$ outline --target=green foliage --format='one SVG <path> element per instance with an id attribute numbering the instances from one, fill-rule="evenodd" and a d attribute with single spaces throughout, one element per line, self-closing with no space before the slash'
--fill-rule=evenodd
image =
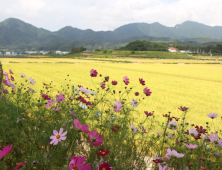
<path id="1" fill-rule="evenodd" d="M 166 43 L 159 43 L 151 42 L 143 40 L 137 40 L 132 42 L 131 42 L 124 47 L 121 47 L 120 50 L 136 51 L 167 51 L 168 49 L 168 44 Z"/>
<path id="2" fill-rule="evenodd" d="M 82 47 L 76 48 L 77 47 L 72 47 L 71 51 L 70 49 L 70 54 L 79 53 L 86 50 L 86 49 Z"/>

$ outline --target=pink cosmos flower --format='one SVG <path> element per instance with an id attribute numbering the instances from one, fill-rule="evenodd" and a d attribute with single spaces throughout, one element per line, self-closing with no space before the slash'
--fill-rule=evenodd
<path id="1" fill-rule="evenodd" d="M 123 79 L 123 81 L 127 86 L 129 83 L 129 79 L 126 75 Z"/>
<path id="2" fill-rule="evenodd" d="M 162 164 L 158 164 L 159 170 L 166 170 L 167 166 L 168 165 L 162 166 L 160 165 Z"/>
<path id="3" fill-rule="evenodd" d="M 177 123 L 173 120 L 171 121 L 170 121 L 167 127 L 169 128 L 167 129 L 176 130 L 177 126 Z"/>
<path id="4" fill-rule="evenodd" d="M 196 129 L 194 127 L 193 129 L 189 129 L 189 131 L 188 129 L 189 135 L 194 136 L 198 136 L 198 133 Z"/>
<path id="5" fill-rule="evenodd" d="M 18 163 L 17 162 L 17 166 L 13 169 L 15 170 L 19 170 L 18 169 L 19 166 L 23 166 L 25 164 L 22 162 Z"/>
<path id="6" fill-rule="evenodd" d="M 75 113 L 72 111 L 70 111 L 70 114 L 74 116 L 77 116 L 76 113 Z"/>
<path id="7" fill-rule="evenodd" d="M 84 132 L 89 133 L 91 132 L 88 130 L 89 126 L 87 125 L 82 125 L 79 121 L 78 119 L 74 119 L 74 123 L 75 127 Z"/>
<path id="8" fill-rule="evenodd" d="M 139 164 L 137 162 L 135 165 L 135 169 L 139 169 Z"/>
<path id="9" fill-rule="evenodd" d="M 11 80 L 14 81 L 14 78 L 11 74 Z"/>
<path id="10" fill-rule="evenodd" d="M 173 133 L 166 136 L 168 138 L 173 138 L 175 134 L 175 132 L 173 132 Z"/>
<path id="11" fill-rule="evenodd" d="M 103 137 L 99 136 L 101 134 L 97 133 L 97 132 L 95 129 L 94 131 L 89 133 L 89 141 L 92 145 L 97 146 L 101 145 L 103 141 Z"/>
<path id="12" fill-rule="evenodd" d="M 4 71 L 3 70 L 3 74 L 6 76 L 6 80 L 9 80 L 8 73 Z"/>
<path id="13" fill-rule="evenodd" d="M 50 110 L 54 111 L 58 111 L 62 109 L 57 107 Z"/>
<path id="14" fill-rule="evenodd" d="M 80 87 L 80 91 L 81 91 L 86 94 L 90 93 L 89 92 L 86 88 L 82 87 Z"/>
<path id="15" fill-rule="evenodd" d="M 111 84 L 113 85 L 117 85 L 117 81 L 112 81 Z"/>
<path id="16" fill-rule="evenodd" d="M 85 160 L 85 158 L 81 156 L 80 157 L 76 157 L 74 155 L 71 159 L 71 162 L 69 164 L 69 168 L 72 170 L 91 170 L 91 168 L 90 164 L 83 164 Z"/>
<path id="17" fill-rule="evenodd" d="M 9 146 L 11 147 L 5 146 L 0 153 L 0 160 L 8 154 L 11 150 L 13 146 L 14 145 Z"/>
<path id="18" fill-rule="evenodd" d="M 132 100 L 131 102 L 130 102 L 133 107 L 137 107 L 139 103 L 137 103 L 139 102 L 133 99 Z"/>
<path id="19" fill-rule="evenodd" d="M 209 137 L 210 141 L 213 142 L 217 141 L 218 139 L 218 134 L 216 133 L 211 132 L 211 133 Z M 215 136 L 214 137 L 214 135 L 215 135 Z"/>
<path id="20" fill-rule="evenodd" d="M 189 149 L 194 149 L 198 147 L 198 145 L 194 144 L 186 144 L 186 147 Z"/>
<path id="21" fill-rule="evenodd" d="M 60 143 L 62 139 L 63 140 L 66 140 L 65 134 L 66 136 L 67 132 L 66 130 L 63 134 L 63 128 L 60 128 L 59 134 L 58 131 L 54 130 L 53 131 L 54 136 L 52 136 L 49 138 L 53 140 L 50 142 L 50 144 L 57 145 L 59 141 Z"/>
<path id="22" fill-rule="evenodd" d="M 29 81 L 33 86 L 36 82 L 37 81 L 33 81 L 35 80 L 30 77 L 29 80 Z"/>
<path id="23" fill-rule="evenodd" d="M 61 102 L 64 100 L 65 100 L 65 96 L 62 94 L 60 95 L 56 95 L 56 101 Z"/>
<path id="24" fill-rule="evenodd" d="M 20 76 L 23 78 L 27 77 L 22 73 L 20 73 Z"/>
<path id="25" fill-rule="evenodd" d="M 148 111 L 144 111 L 144 113 L 148 116 L 146 117 L 150 116 L 154 115 L 150 112 L 148 114 Z"/>
<path id="26" fill-rule="evenodd" d="M 46 104 L 46 108 L 49 108 L 55 103 L 57 102 L 54 100 L 48 100 L 48 103 Z"/>
<path id="27" fill-rule="evenodd" d="M 143 93 L 147 95 L 145 96 L 150 96 L 152 92 L 149 91 L 151 90 L 146 88 L 148 87 L 144 88 L 143 92 L 145 92 Z"/>
<path id="28" fill-rule="evenodd" d="M 12 69 L 9 69 L 9 73 L 11 74 L 15 74 L 10 70 Z"/>
<path id="29" fill-rule="evenodd" d="M 12 84 L 10 80 L 7 80 L 8 87 L 9 86 L 13 88 L 15 88 L 14 84 Z"/>
<path id="30" fill-rule="evenodd" d="M 95 169 L 98 170 L 100 165 L 103 163 L 103 158 L 101 158 L 100 161 L 94 161 L 95 165 Z"/>
<path id="31" fill-rule="evenodd" d="M 177 153 L 177 151 L 176 150 L 172 150 L 168 148 L 167 150 L 167 154 L 171 155 L 169 156 L 174 156 L 178 158 L 184 157 L 185 154 L 181 154 Z"/>
<path id="32" fill-rule="evenodd" d="M 37 91 L 36 91 L 28 86 L 27 86 L 32 93 L 37 93 Z"/>
<path id="33" fill-rule="evenodd" d="M 97 77 L 98 72 L 96 70 L 92 69 L 90 72 L 90 76 L 93 77 Z"/>
<path id="34" fill-rule="evenodd" d="M 139 133 L 140 131 L 139 132 L 138 128 L 134 128 L 135 125 L 130 125 L 130 129 L 131 129 L 133 134 Z"/>
<path id="35" fill-rule="evenodd" d="M 219 115 L 214 113 L 209 113 L 208 116 L 209 117 L 213 119 L 217 117 Z"/>
<path id="36" fill-rule="evenodd" d="M 122 107 L 122 103 L 120 101 L 116 101 L 116 103 L 115 101 L 113 107 L 115 112 L 120 112 L 120 109 L 122 109 L 121 105 Z"/>
<path id="37" fill-rule="evenodd" d="M 103 82 L 101 83 L 100 84 L 101 88 L 104 89 L 105 87 L 105 83 Z"/>
<path id="38" fill-rule="evenodd" d="M 139 80 L 140 84 L 145 85 L 145 81 L 141 78 L 141 80 L 139 77 Z"/>

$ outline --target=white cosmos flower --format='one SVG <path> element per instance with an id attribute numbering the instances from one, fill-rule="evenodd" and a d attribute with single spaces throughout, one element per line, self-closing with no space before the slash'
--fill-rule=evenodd
<path id="1" fill-rule="evenodd" d="M 88 107 L 84 104 L 81 102 L 80 104 L 79 102 L 79 107 L 84 108 L 82 109 L 87 109 Z"/>
<path id="2" fill-rule="evenodd" d="M 95 117 L 98 118 L 100 118 L 102 114 L 103 113 L 99 111 L 95 113 Z"/>
<path id="3" fill-rule="evenodd" d="M 96 95 L 97 93 L 98 92 L 88 91 L 88 93 L 92 95 Z"/>
<path id="4" fill-rule="evenodd" d="M 72 86 L 75 87 L 73 88 L 77 90 L 78 89 L 76 85 Z"/>
<path id="5" fill-rule="evenodd" d="M 113 116 L 112 117 L 111 115 L 110 120 L 114 120 L 114 122 L 117 118 L 117 116 L 115 115 Z"/>

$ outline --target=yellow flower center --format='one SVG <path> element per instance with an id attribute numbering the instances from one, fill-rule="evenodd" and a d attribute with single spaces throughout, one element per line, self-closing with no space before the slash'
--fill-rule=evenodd
<path id="1" fill-rule="evenodd" d="M 106 170 L 106 168 L 102 168 L 102 170 Z"/>
<path id="2" fill-rule="evenodd" d="M 51 104 L 48 105 L 51 106 Z"/>
<path id="3" fill-rule="evenodd" d="M 166 156 L 165 156 L 162 158 L 166 159 Z"/>
<path id="4" fill-rule="evenodd" d="M 78 167 L 74 167 L 73 170 L 78 170 Z"/>
<path id="5" fill-rule="evenodd" d="M 105 152 L 102 152 L 102 154 L 105 154 Z"/>
<path id="6" fill-rule="evenodd" d="M 59 139 L 60 137 L 60 135 L 57 135 L 56 138 Z"/>

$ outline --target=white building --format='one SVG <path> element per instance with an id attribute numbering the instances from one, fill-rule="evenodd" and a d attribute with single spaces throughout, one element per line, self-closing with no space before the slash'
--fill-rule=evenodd
<path id="1" fill-rule="evenodd" d="M 175 48 L 169 48 L 168 51 L 171 52 L 177 52 L 177 49 Z"/>

